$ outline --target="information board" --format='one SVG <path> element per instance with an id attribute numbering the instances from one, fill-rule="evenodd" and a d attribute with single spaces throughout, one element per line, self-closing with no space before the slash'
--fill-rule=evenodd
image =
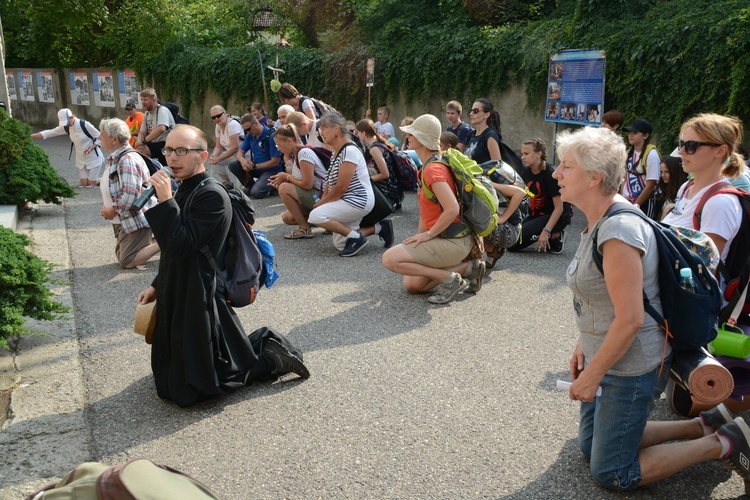
<path id="1" fill-rule="evenodd" d="M 604 105 L 605 68 L 606 64 L 604 51 L 598 50 L 569 50 L 550 56 L 545 117 L 546 121 L 572 124 L 600 126 Z"/>

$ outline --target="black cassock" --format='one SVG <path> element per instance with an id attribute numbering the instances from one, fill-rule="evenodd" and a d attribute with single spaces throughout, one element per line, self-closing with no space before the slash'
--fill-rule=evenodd
<path id="1" fill-rule="evenodd" d="M 229 393 L 259 378 L 267 378 L 274 366 L 271 362 L 261 357 L 267 336 L 261 328 L 248 337 L 234 311 L 222 298 L 212 294 L 214 274 L 209 263 L 200 250 L 207 243 L 213 256 L 221 256 L 226 250 L 226 242 L 232 215 L 231 203 L 225 189 L 212 179 L 200 188 L 192 198 L 189 209 L 185 207 L 189 194 L 209 175 L 205 172 L 184 180 L 174 197 L 146 211 L 146 217 L 161 250 L 158 274 L 152 284 L 157 290 L 156 326 L 153 337 L 151 364 L 159 397 L 171 400 L 181 406 L 187 406 L 214 396 Z M 218 314 L 218 322 L 214 322 L 214 314 Z"/>

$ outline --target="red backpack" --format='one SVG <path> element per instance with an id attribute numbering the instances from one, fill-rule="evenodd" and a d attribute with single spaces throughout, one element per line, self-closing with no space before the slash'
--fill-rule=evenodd
<path id="1" fill-rule="evenodd" d="M 719 263 L 718 270 L 726 285 L 724 292 L 724 299 L 730 303 L 723 308 L 719 318 L 721 324 L 725 322 L 734 323 L 739 315 L 740 309 L 737 304 L 742 300 L 741 314 L 750 314 L 750 295 L 748 288 L 750 281 L 750 193 L 735 187 L 727 182 L 720 182 L 710 187 L 699 201 L 693 216 L 694 228 L 700 230 L 702 212 L 706 203 L 711 197 L 721 194 L 732 194 L 738 197 L 743 215 L 740 227 L 732 242 L 726 259 Z M 685 191 L 692 186 L 693 181 L 690 181 Z M 737 306 L 737 314 L 732 313 Z"/>

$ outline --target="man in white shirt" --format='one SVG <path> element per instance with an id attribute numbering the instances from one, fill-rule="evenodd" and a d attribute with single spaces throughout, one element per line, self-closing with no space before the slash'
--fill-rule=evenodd
<path id="1" fill-rule="evenodd" d="M 136 149 L 141 153 L 149 157 L 156 159 L 163 165 L 167 164 L 166 160 L 162 152 L 165 146 L 167 136 L 171 130 L 175 125 L 174 119 L 170 111 L 165 107 L 158 104 L 157 94 L 153 88 L 147 88 L 140 92 L 140 97 L 142 105 L 145 111 L 143 122 L 136 143 Z"/>
<path id="2" fill-rule="evenodd" d="M 90 123 L 79 119 L 66 107 L 57 112 L 59 124 L 56 128 L 32 134 L 31 137 L 37 139 L 44 139 L 64 135 L 69 136 L 76 151 L 76 165 L 79 170 L 79 176 L 82 187 L 92 187 L 96 185 L 103 156 L 100 149 L 100 131 Z"/>

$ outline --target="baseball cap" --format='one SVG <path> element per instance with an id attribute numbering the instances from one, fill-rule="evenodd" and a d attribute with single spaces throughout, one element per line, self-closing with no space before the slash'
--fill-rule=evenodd
<path id="1" fill-rule="evenodd" d="M 126 110 L 131 109 L 135 109 L 136 107 L 134 102 L 129 100 L 125 106 L 125 108 Z"/>
<path id="2" fill-rule="evenodd" d="M 57 114 L 58 115 L 59 123 L 60 126 L 67 126 L 68 124 L 69 119 L 73 116 L 72 112 L 68 108 L 64 108 L 60 110 L 59 110 Z"/>
<path id="3" fill-rule="evenodd" d="M 638 119 L 633 120 L 629 126 L 623 128 L 624 131 L 631 132 L 638 132 L 643 133 L 652 134 L 653 128 L 649 121 L 645 119 L 638 118 Z"/>

